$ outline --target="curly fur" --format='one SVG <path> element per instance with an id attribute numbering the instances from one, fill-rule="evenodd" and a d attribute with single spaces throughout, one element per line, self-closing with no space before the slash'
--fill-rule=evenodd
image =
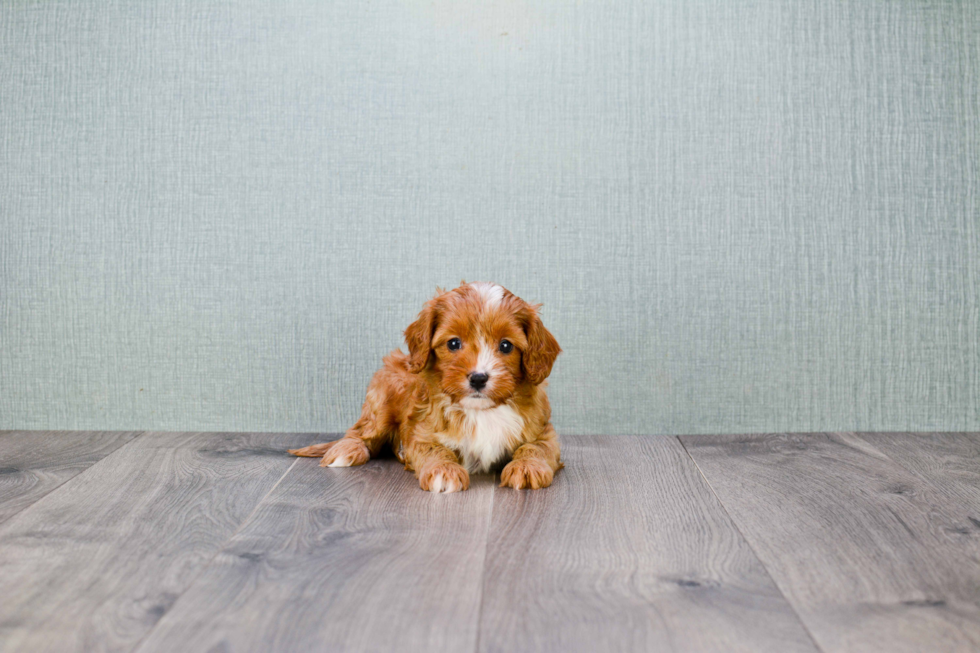
<path id="1" fill-rule="evenodd" d="M 538 315 L 539 305 L 528 304 L 499 285 L 490 283 L 464 284 L 452 291 L 438 291 L 404 332 L 409 354 L 396 350 L 383 359 L 383 365 L 370 382 L 360 419 L 348 430 L 343 439 L 289 451 L 297 456 L 322 457 L 321 466 L 334 467 L 362 465 L 389 445 L 408 470 L 414 471 L 422 489 L 438 493 L 467 490 L 470 472 L 486 472 L 506 462 L 501 472 L 501 486 L 519 489 L 548 487 L 561 466 L 559 440 L 550 422 L 550 406 L 546 392 L 546 380 L 561 349 Z M 487 375 L 486 385 L 480 389 L 472 383 L 474 373 Z M 505 340 L 513 346 L 509 352 L 501 345 Z"/>

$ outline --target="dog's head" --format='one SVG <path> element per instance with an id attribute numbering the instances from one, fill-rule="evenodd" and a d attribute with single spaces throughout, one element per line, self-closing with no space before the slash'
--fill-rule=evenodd
<path id="1" fill-rule="evenodd" d="M 468 408 L 490 408 L 509 399 L 521 384 L 539 385 L 547 378 L 561 349 L 552 334 L 543 326 L 536 310 L 540 307 L 530 305 L 500 286 L 492 283 L 471 283 L 439 294 L 428 302 L 417 319 L 404 331 L 409 350 L 409 368 L 416 373 L 427 370 L 436 377 L 442 390 L 454 402 Z"/>

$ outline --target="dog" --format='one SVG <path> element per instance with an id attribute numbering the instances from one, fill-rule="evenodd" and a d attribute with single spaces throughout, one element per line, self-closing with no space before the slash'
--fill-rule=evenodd
<path id="1" fill-rule="evenodd" d="M 561 349 L 555 337 L 545 328 L 538 314 L 540 305 L 530 305 L 496 283 L 464 283 L 451 291 L 438 291 L 404 332 L 409 354 L 396 350 L 383 358 L 383 367 L 375 373 L 368 387 L 360 418 L 339 440 L 288 451 L 296 456 L 322 457 L 321 467 L 360 466 L 389 447 L 407 470 L 414 472 L 422 490 L 435 493 L 468 490 L 470 473 L 491 471 L 508 461 L 501 471 L 501 487 L 540 489 L 551 485 L 555 473 L 562 468 L 558 437 L 552 425 L 546 380 Z"/>

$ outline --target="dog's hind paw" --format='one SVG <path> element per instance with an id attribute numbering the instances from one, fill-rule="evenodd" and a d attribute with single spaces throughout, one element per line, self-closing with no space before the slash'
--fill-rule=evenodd
<path id="1" fill-rule="evenodd" d="M 332 442 L 320 443 L 301 448 L 288 450 L 288 453 L 296 456 L 305 457 L 321 457 L 327 453 L 331 448 L 340 441 L 334 441 Z"/>
<path id="2" fill-rule="evenodd" d="M 346 467 L 364 465 L 370 458 L 370 453 L 364 442 L 356 438 L 344 438 L 335 442 L 333 446 L 324 454 L 320 463 L 320 467 Z"/>
<path id="3" fill-rule="evenodd" d="M 370 458 L 370 453 L 366 446 L 359 438 L 344 438 L 336 441 L 317 444 L 302 448 L 289 450 L 288 453 L 303 457 L 318 457 L 322 458 L 320 466 L 325 467 L 345 467 L 361 465 L 367 462 Z"/>

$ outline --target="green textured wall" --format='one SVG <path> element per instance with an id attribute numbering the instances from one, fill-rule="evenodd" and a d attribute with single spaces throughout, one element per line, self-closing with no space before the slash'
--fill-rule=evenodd
<path id="1" fill-rule="evenodd" d="M 544 317 L 565 349 L 551 379 L 556 426 L 564 432 L 663 433 L 980 428 L 980 4 L 972 2 L 794 0 L 738 3 L 683 0 L 578 3 L 438 0 L 434 2 L 5 2 L 0 9 L 0 428 L 341 430 L 355 418 L 369 376 L 436 286 L 466 280 L 496 280 L 529 300 L 544 302 Z"/>

